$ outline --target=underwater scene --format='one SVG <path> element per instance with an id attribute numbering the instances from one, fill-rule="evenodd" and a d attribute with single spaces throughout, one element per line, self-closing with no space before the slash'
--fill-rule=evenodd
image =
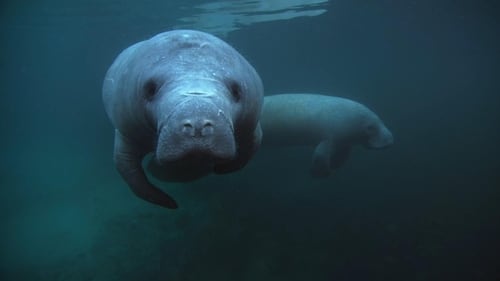
<path id="1" fill-rule="evenodd" d="M 0 163 L 0 280 L 191 281 L 197 280 L 237 281 L 347 281 L 500 280 L 500 25 L 497 2 L 485 0 L 397 1 L 323 0 L 159 1 L 103 0 L 7 0 L 0 3 L 0 124 L 2 156 Z"/>

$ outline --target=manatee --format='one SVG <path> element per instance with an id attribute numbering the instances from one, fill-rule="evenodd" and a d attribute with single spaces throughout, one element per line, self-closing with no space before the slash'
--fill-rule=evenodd
<path id="1" fill-rule="evenodd" d="M 311 175 L 315 177 L 326 177 L 339 167 L 347 160 L 353 145 L 362 145 L 367 148 L 374 149 L 380 149 L 390 146 L 393 142 L 393 135 L 376 114 L 365 106 L 357 102 L 345 98 L 309 93 L 290 93 L 268 96 L 264 97 L 264 102 L 261 123 L 263 134 L 262 146 L 315 146 L 310 171 Z"/>
<path id="2" fill-rule="evenodd" d="M 229 173 L 243 168 L 260 146 L 262 132 L 259 122 L 263 100 L 263 86 L 259 75 L 249 62 L 232 47 L 217 37 L 203 32 L 191 30 L 175 30 L 159 34 L 147 40 L 136 43 L 121 52 L 107 71 L 103 85 L 103 101 L 106 113 L 115 129 L 114 160 L 118 172 L 137 196 L 152 203 L 169 208 L 178 208 L 174 199 L 152 184 L 146 175 L 142 163 L 145 155 L 152 155 L 148 166 L 154 176 L 164 181 L 183 182 L 195 180 L 212 173 L 218 174 Z"/>

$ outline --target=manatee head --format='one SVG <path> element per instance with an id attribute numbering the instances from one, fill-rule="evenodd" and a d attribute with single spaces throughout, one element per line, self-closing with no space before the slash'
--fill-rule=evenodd
<path id="1" fill-rule="evenodd" d="M 228 165 L 242 154 L 242 141 L 252 138 L 254 131 L 258 125 L 262 100 L 262 87 L 259 76 L 246 60 L 227 44 L 219 40 L 207 40 L 206 35 L 200 37 L 199 33 L 185 31 L 165 49 L 161 49 L 140 78 L 140 92 L 146 105 L 146 118 L 156 134 L 154 153 L 154 161 L 152 171 L 158 171 L 159 178 L 170 181 L 184 181 L 196 179 L 212 172 L 220 165 Z"/>
<path id="2" fill-rule="evenodd" d="M 373 116 L 364 126 L 363 130 L 364 138 L 364 142 L 363 143 L 366 148 L 373 149 L 380 149 L 385 148 L 393 144 L 394 140 L 393 136 L 391 132 L 377 116 Z"/>

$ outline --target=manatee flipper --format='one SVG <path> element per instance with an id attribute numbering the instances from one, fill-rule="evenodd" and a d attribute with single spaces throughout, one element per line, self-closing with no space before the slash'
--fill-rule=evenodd
<path id="1" fill-rule="evenodd" d="M 174 209 L 178 207 L 174 199 L 150 183 L 147 178 L 142 167 L 141 162 L 145 154 L 144 152 L 138 151 L 137 146 L 133 144 L 117 130 L 115 130 L 114 157 L 114 161 L 117 169 L 120 174 L 127 183 L 135 195 L 147 201 L 167 208 Z"/>
<path id="2" fill-rule="evenodd" d="M 311 176 L 319 178 L 322 177 L 327 177 L 331 172 L 331 157 L 330 157 L 332 150 L 333 143 L 329 140 L 325 141 L 321 141 L 315 148 L 313 153 L 312 164 L 310 170 Z"/>
<path id="3" fill-rule="evenodd" d="M 313 156 L 312 166 L 310 172 L 313 177 L 325 177 L 331 174 L 333 170 L 337 169 L 344 164 L 350 155 L 351 147 L 350 145 L 344 145 L 334 144 L 333 141 L 323 141 L 317 145 L 314 151 Z"/>
<path id="4" fill-rule="evenodd" d="M 336 146 L 332 148 L 330 162 L 330 170 L 334 170 L 338 168 L 344 164 L 347 160 L 350 154 L 351 150 L 351 145 L 336 145 Z"/>
<path id="5" fill-rule="evenodd" d="M 244 136 L 240 137 L 236 134 L 238 144 L 239 142 L 237 157 L 230 162 L 221 165 L 217 165 L 214 169 L 214 173 L 219 174 L 223 174 L 233 172 L 239 170 L 244 167 L 255 153 L 260 147 L 262 138 L 262 130 L 259 122 L 252 134 L 245 134 Z"/>

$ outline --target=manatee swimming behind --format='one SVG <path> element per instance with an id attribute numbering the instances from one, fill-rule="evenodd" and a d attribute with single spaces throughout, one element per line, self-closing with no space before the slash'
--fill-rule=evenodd
<path id="1" fill-rule="evenodd" d="M 223 41 L 207 33 L 189 30 L 176 30 L 159 34 L 147 40 L 135 44 L 124 50 L 116 59 L 107 72 L 103 87 L 103 100 L 106 112 L 115 128 L 114 161 L 118 171 L 136 195 L 145 200 L 169 208 L 177 208 L 177 204 L 172 198 L 149 182 L 142 167 L 142 160 L 146 154 L 153 153 L 150 167 L 156 177 L 166 181 L 191 181 L 212 173 L 227 173 L 241 169 L 249 160 L 260 145 L 261 133 L 259 121 L 263 97 L 263 85 L 256 71 L 237 51 Z"/>
<path id="2" fill-rule="evenodd" d="M 263 133 L 262 146 L 315 146 L 310 173 L 316 177 L 326 177 L 335 169 L 341 166 L 348 158 L 352 145 L 359 144 L 368 148 L 377 149 L 384 148 L 393 144 L 393 136 L 378 116 L 364 105 L 348 99 L 330 96 L 314 94 L 290 93 L 269 96 L 265 96 L 261 122 Z"/>

